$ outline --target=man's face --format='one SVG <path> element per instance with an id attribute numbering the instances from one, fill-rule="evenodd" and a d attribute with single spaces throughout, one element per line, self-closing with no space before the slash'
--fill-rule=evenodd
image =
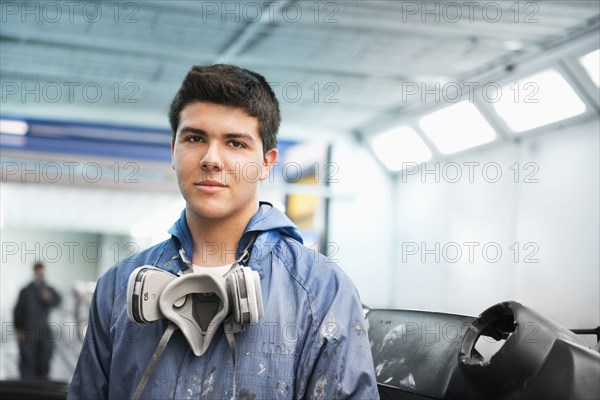
<path id="1" fill-rule="evenodd" d="M 44 268 L 41 268 L 39 267 L 34 269 L 34 276 L 36 280 L 44 280 Z"/>
<path id="2" fill-rule="evenodd" d="M 241 109 L 205 102 L 189 103 L 181 112 L 179 126 L 172 147 L 172 163 L 177 175 L 180 190 L 187 203 L 187 211 L 195 213 L 199 218 L 221 219 L 256 211 L 258 204 L 258 192 L 259 182 L 267 178 L 270 165 L 277 160 L 277 149 L 270 149 L 263 157 L 263 147 L 258 128 L 258 119 L 250 116 Z"/>

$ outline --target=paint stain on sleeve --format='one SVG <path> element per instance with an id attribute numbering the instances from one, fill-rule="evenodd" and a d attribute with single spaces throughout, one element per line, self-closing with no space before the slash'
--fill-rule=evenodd
<path id="1" fill-rule="evenodd" d="M 213 367 L 209 375 L 203 382 L 203 389 L 201 395 L 203 397 L 214 391 L 215 375 L 216 369 L 217 368 Z"/>
<path id="2" fill-rule="evenodd" d="M 327 378 L 324 376 L 322 376 L 317 379 L 311 398 L 313 399 L 320 400 L 326 400 Z"/>
<path id="3" fill-rule="evenodd" d="M 256 400 L 256 394 L 253 392 L 247 389 L 241 389 L 239 393 L 239 399 L 242 400 Z"/>

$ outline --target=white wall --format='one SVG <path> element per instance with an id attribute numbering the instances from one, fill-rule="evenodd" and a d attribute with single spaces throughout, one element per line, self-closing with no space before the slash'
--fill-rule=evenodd
<path id="1" fill-rule="evenodd" d="M 398 255 L 398 263 L 389 266 L 395 270 L 393 307 L 426 309 L 476 315 L 495 303 L 505 300 L 516 300 L 570 328 L 597 326 L 600 322 L 599 197 L 600 168 L 599 157 L 599 123 L 597 119 L 584 124 L 560 129 L 469 155 L 427 166 L 428 171 L 438 169 L 440 175 L 438 183 L 433 174 L 416 173 L 400 177 L 397 183 L 398 239 L 395 245 Z M 470 183 L 468 162 L 477 162 Z M 462 257 L 455 263 L 457 244 L 463 251 Z M 475 251 L 470 259 L 466 242 L 479 243 L 470 245 Z M 435 259 L 435 243 L 439 243 L 439 263 Z M 503 172 L 500 180 L 493 184 L 497 170 Z M 489 252 L 486 259 L 481 250 L 487 243 Z M 502 256 L 497 260 L 493 250 L 502 249 Z M 457 170 L 463 173 L 461 179 L 455 184 Z M 434 249 L 432 254 L 424 253 L 423 248 Z M 516 253 L 515 242 L 521 251 Z"/>
<path id="2" fill-rule="evenodd" d="M 393 257 L 392 244 L 392 231 L 393 222 L 391 217 L 393 188 L 391 179 L 381 166 L 365 148 L 363 144 L 352 142 L 336 142 L 333 147 L 332 160 L 340 168 L 334 177 L 338 179 L 338 183 L 332 183 L 331 187 L 335 195 L 330 204 L 329 227 L 329 236 L 328 241 L 336 244 L 339 251 L 333 256 L 359 289 L 362 302 L 372 308 L 383 307 L 389 304 L 392 297 L 392 287 L 388 284 L 394 272 L 389 261 Z"/>
<path id="3" fill-rule="evenodd" d="M 99 239 L 99 243 L 102 250 L 103 257 L 98 260 L 96 273 L 98 278 L 106 272 L 111 267 L 116 263 L 130 255 L 138 253 L 153 245 L 148 238 L 132 238 L 128 236 L 113 234 L 103 234 Z"/>

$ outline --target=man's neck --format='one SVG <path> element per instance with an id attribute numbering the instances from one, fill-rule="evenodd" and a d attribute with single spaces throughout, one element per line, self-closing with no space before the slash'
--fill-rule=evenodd
<path id="1" fill-rule="evenodd" d="M 239 241 L 249 221 L 258 209 L 258 202 L 255 209 L 253 207 L 227 218 L 221 219 L 211 219 L 200 216 L 189 209 L 186 209 L 186 218 L 193 242 L 193 247 L 192 264 L 210 267 L 215 266 L 220 266 L 233 263 L 236 259 L 236 252 Z"/>

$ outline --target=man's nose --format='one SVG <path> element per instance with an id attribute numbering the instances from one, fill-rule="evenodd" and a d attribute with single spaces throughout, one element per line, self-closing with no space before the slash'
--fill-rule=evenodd
<path id="1" fill-rule="evenodd" d="M 201 167 L 203 171 L 208 172 L 221 171 L 224 167 L 220 152 L 217 144 L 211 144 L 207 147 L 206 152 L 201 160 Z"/>

